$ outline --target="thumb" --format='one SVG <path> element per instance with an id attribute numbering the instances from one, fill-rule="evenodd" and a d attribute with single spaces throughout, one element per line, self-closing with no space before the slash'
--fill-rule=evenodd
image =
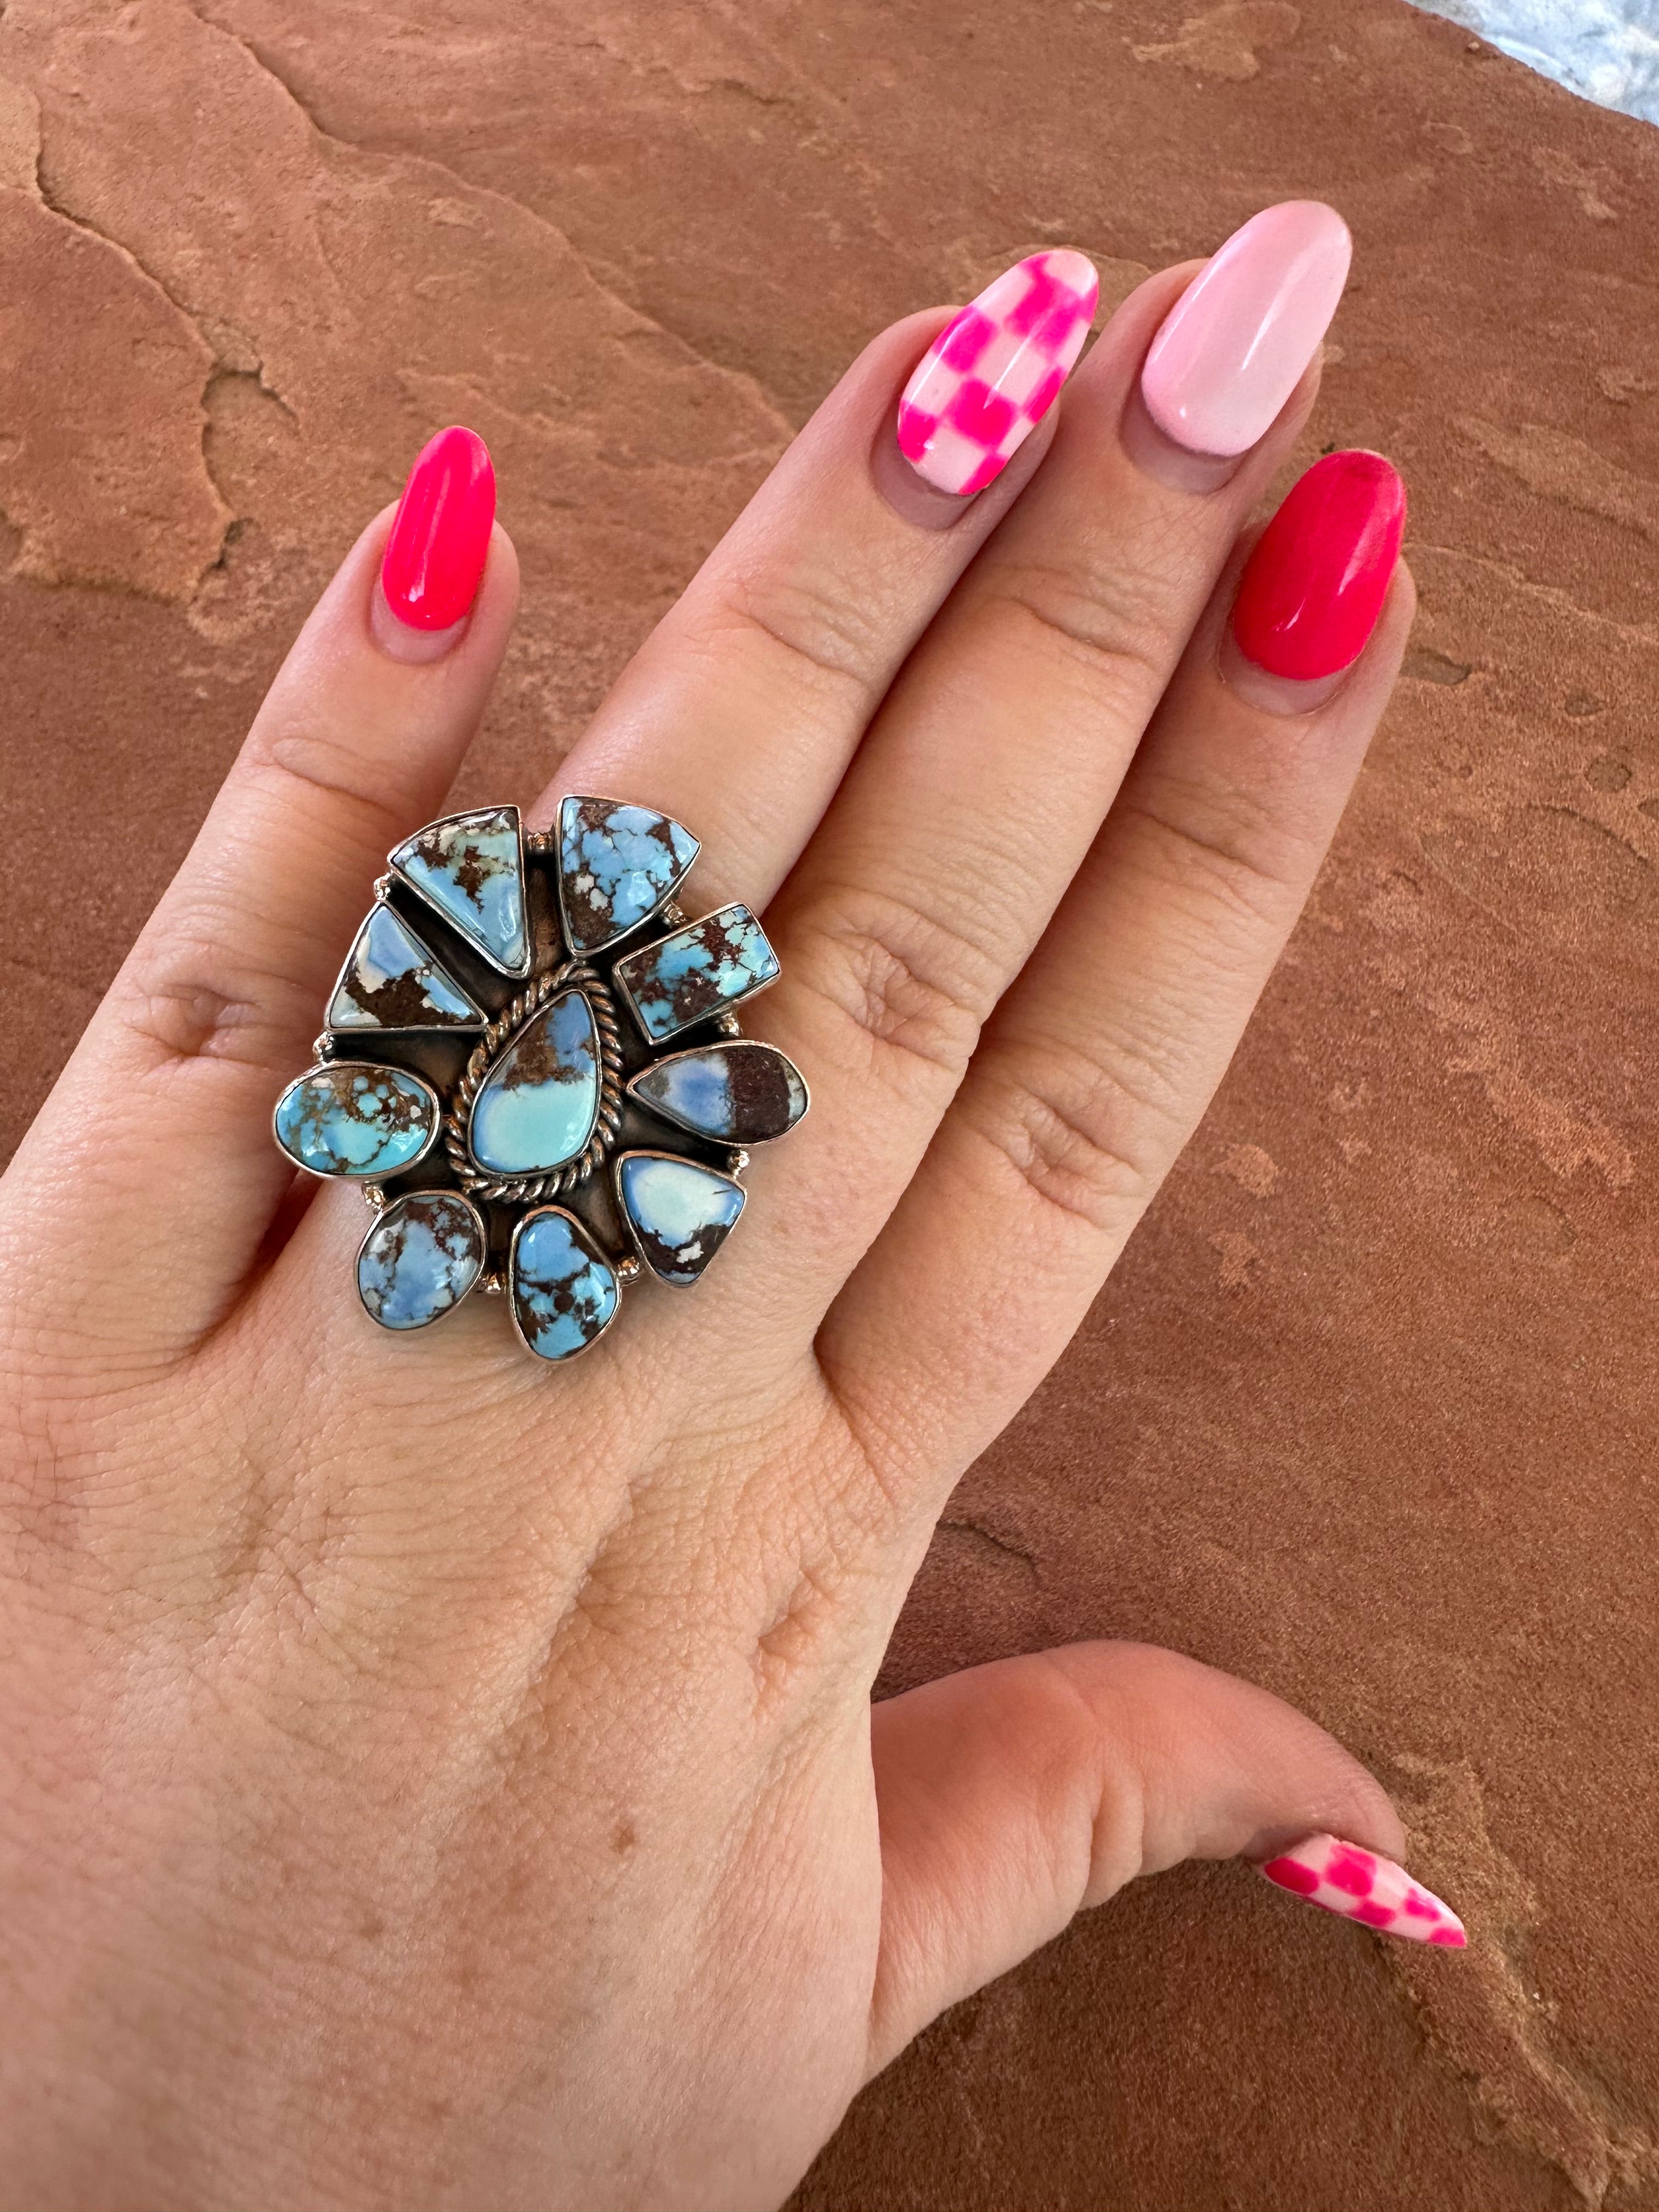
<path id="1" fill-rule="evenodd" d="M 872 2006 L 871 2070 L 884 2066 L 934 2015 L 1013 1966 L 1061 1930 L 1080 1907 L 1102 1903 L 1130 1880 L 1194 1857 L 1247 1856 L 1281 1886 L 1370 1925 L 1450 1947 L 1463 1944 L 1462 1923 L 1396 1863 L 1405 1832 L 1382 1786 L 1327 1733 L 1270 1693 L 1172 1651 L 1127 1643 L 1085 1643 L 969 1669 L 876 1705 L 871 1728 L 884 1863 L 882 1948 Z"/>

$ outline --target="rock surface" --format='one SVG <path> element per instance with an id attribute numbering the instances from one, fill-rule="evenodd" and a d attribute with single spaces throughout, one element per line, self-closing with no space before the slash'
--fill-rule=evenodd
<path id="1" fill-rule="evenodd" d="M 1659 1932 L 1648 1905 L 1659 1840 L 1652 1784 L 1656 1218 L 1655 958 L 1659 953 L 1659 356 L 1648 260 L 1659 221 L 1659 135 L 1573 98 L 1397 0 L 9 0 L 0 17 L 0 710 L 7 848 L 34 860 L 0 874 L 8 1144 L 15 1139 L 192 833 L 280 653 L 334 562 L 435 426 L 464 418 L 489 440 L 526 573 L 525 608 L 501 696 L 454 804 L 531 799 L 605 684 L 860 342 L 902 310 L 969 295 L 1011 258 L 1061 242 L 1090 251 L 1112 297 L 1283 195 L 1328 197 L 1350 217 L 1358 251 L 1310 441 L 1381 447 L 1406 470 L 1423 613 L 1401 693 L 1310 908 L 1215 1108 L 1065 1361 L 954 1499 L 898 1630 L 886 1685 L 1057 1639 L 1116 1633 L 1167 1642 L 1266 1683 L 1321 1717 L 1391 1782 L 1415 1826 L 1412 1864 L 1469 1923 L 1464 1957 L 1410 1954 L 1290 1905 L 1237 1867 L 1188 1869 L 1141 1887 L 945 2020 L 864 2096 L 799 2195 L 801 2210 L 1112 2207 L 1114 2212 L 1552 2211 L 1659 2202 Z"/>

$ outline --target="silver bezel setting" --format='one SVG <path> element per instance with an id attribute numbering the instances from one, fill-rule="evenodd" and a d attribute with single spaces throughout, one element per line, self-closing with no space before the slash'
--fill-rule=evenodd
<path id="1" fill-rule="evenodd" d="M 432 1151 L 443 1125 L 443 1108 L 434 1086 L 416 1071 L 386 1060 L 359 1060 L 349 1057 L 319 1056 L 312 1066 L 286 1084 L 271 1111 L 270 1124 L 273 1140 L 291 1166 L 323 1182 L 343 1182 L 362 1187 L 379 1186 L 386 1180 L 408 1174 L 424 1162 Z M 377 1168 L 336 1172 L 309 1168 L 287 1148 L 276 1129 L 276 1116 L 283 1101 L 297 1085 L 321 1073 L 337 1073 L 343 1066 L 360 1067 L 367 1071 L 382 1069 L 418 1085 L 431 1103 L 434 1122 L 419 1152 L 391 1172 Z"/>
<path id="2" fill-rule="evenodd" d="M 552 1203 L 533 1206 L 516 1220 L 512 1234 L 506 1284 L 506 1297 L 514 1332 L 526 1349 L 546 1365 L 563 1368 L 591 1351 L 608 1334 L 621 1313 L 623 1299 L 623 1279 L 611 1256 L 599 1247 L 586 1225 L 570 1208 Z M 517 1250 L 523 1232 L 532 1222 L 547 1215 L 560 1215 L 571 1224 L 577 1244 L 605 1267 L 611 1274 L 616 1294 L 610 1315 L 592 1336 L 574 1350 L 551 1361 L 534 1349 L 521 1324 L 513 1285 L 516 1272 Z"/>
<path id="3" fill-rule="evenodd" d="M 427 1100 L 431 1126 L 418 1153 L 394 1170 L 314 1176 L 356 1183 L 374 1215 L 352 1262 L 359 1305 L 374 1320 L 355 1275 L 368 1243 L 392 1208 L 417 1193 L 443 1193 L 466 1205 L 477 1228 L 483 1260 L 471 1285 L 442 1313 L 392 1334 L 418 1334 L 476 1293 L 507 1297 L 516 1336 L 531 1350 L 514 1294 L 517 1253 L 525 1224 L 550 1211 L 566 1218 L 580 1249 L 610 1269 L 617 1293 L 611 1317 L 583 1346 L 548 1364 L 562 1366 L 588 1350 L 614 1325 L 628 1284 L 647 1280 L 677 1291 L 696 1287 L 657 1275 L 621 1195 L 620 1164 L 629 1155 L 687 1162 L 739 1187 L 750 1155 L 742 1146 L 690 1127 L 638 1096 L 635 1085 L 649 1067 L 713 1045 L 744 1044 L 736 1011 L 778 980 L 776 975 L 658 1038 L 649 1034 L 617 970 L 618 964 L 696 923 L 678 903 L 685 873 L 648 914 L 591 952 L 572 950 L 562 884 L 562 802 L 552 830 L 527 831 L 517 807 L 472 807 L 438 820 L 399 843 L 399 851 L 427 832 L 494 815 L 511 815 L 516 836 L 527 953 L 523 969 L 507 969 L 397 865 L 375 884 L 375 905 L 386 905 L 428 958 L 483 1011 L 484 1022 L 325 1028 L 301 1081 L 351 1066 L 381 1070 L 416 1086 Z M 535 1175 L 505 1177 L 485 1170 L 471 1152 L 471 1111 L 493 1069 L 526 1026 L 559 996 L 574 988 L 586 999 L 599 1048 L 599 1097 L 585 1149 L 562 1166 Z M 606 810 L 635 804 L 593 794 L 571 794 L 577 803 Z M 344 981 L 361 929 L 329 994 L 329 1012 Z"/>
<path id="4" fill-rule="evenodd" d="M 687 830 L 695 848 L 691 859 L 674 883 L 667 887 L 648 912 L 598 945 L 578 952 L 570 925 L 562 857 L 563 838 L 562 817 L 566 805 L 593 805 L 618 808 L 640 805 L 640 802 L 617 799 L 601 793 L 569 793 L 560 800 L 551 830 L 546 835 L 553 859 L 560 919 L 566 943 L 574 958 L 586 959 L 612 954 L 660 915 L 673 901 L 701 852 L 701 842 Z"/>
<path id="5" fill-rule="evenodd" d="M 586 960 L 568 960 L 517 994 L 503 1013 L 490 1024 L 473 1051 L 445 1118 L 445 1144 L 450 1164 L 463 1188 L 485 1199 L 538 1205 L 569 1190 L 590 1176 L 614 1143 L 621 1119 L 622 1054 L 612 998 L 605 981 Z M 601 1082 L 593 1127 L 583 1151 L 562 1166 L 531 1176 L 496 1176 L 479 1164 L 471 1148 L 471 1111 L 495 1066 L 523 1030 L 555 1000 L 574 988 L 586 999 L 599 1045 Z"/>
<path id="6" fill-rule="evenodd" d="M 722 1246 L 737 1228 L 747 1206 L 748 1195 L 738 1170 L 731 1167 L 715 1168 L 711 1163 L 690 1159 L 686 1154 L 641 1146 L 631 1146 L 617 1153 L 611 1163 L 611 1176 L 617 1216 L 630 1242 L 643 1276 L 667 1289 L 681 1292 L 696 1289 L 702 1280 L 702 1272 L 689 1281 L 680 1282 L 660 1273 L 652 1264 L 642 1237 L 628 1208 L 623 1189 L 623 1170 L 629 1161 L 641 1158 L 663 1160 L 676 1164 L 695 1166 L 738 1188 L 743 1201 L 737 1217 L 721 1239 Z"/>
<path id="7" fill-rule="evenodd" d="M 432 964 L 454 988 L 466 991 L 407 917 L 392 905 L 388 896 L 378 895 L 364 922 L 361 924 L 325 1001 L 325 1020 L 331 1013 L 353 963 L 357 945 L 376 915 L 383 908 L 389 912 Z M 480 1009 L 476 1020 L 394 1024 L 378 1022 L 331 1024 L 331 1033 L 337 1035 L 408 1034 L 433 1030 L 465 1034 L 483 1028 L 489 1018 Z M 398 881 L 408 884 L 409 879 L 398 873 Z"/>
<path id="8" fill-rule="evenodd" d="M 408 874 L 392 855 L 387 861 L 398 880 L 480 958 L 498 973 L 520 980 L 533 971 L 535 946 L 527 902 L 525 908 L 526 957 L 522 965 L 510 966 L 500 959 L 452 916 L 416 878 Z M 526 839 L 520 811 L 515 805 L 469 808 L 455 815 L 438 817 L 415 831 L 395 849 L 399 851 L 434 830 L 475 820 L 481 817 L 496 814 L 510 814 L 517 842 L 520 886 L 527 892 Z"/>
<path id="9" fill-rule="evenodd" d="M 487 1228 L 477 1206 L 464 1193 L 445 1188 L 405 1191 L 394 1201 L 373 1206 L 371 1219 L 354 1258 L 354 1283 L 360 1302 L 369 1319 L 389 1334 L 411 1337 L 449 1317 L 477 1288 L 488 1266 L 489 1242 Z M 465 1207 L 471 1216 L 477 1232 L 482 1259 L 471 1283 L 446 1307 L 423 1322 L 394 1328 L 380 1321 L 362 1295 L 361 1265 L 369 1242 L 386 1227 L 387 1217 L 396 1206 L 420 1197 L 440 1197 Z"/>

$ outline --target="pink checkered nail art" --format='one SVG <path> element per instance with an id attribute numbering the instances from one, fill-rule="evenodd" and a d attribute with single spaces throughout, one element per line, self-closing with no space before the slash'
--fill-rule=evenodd
<path id="1" fill-rule="evenodd" d="M 1066 249 L 1033 255 L 1000 275 L 949 324 L 916 368 L 899 404 L 896 428 L 899 448 L 921 476 L 936 489 L 962 497 L 972 496 L 990 484 L 1053 403 L 1083 346 L 1099 297 L 1097 273 L 1084 255 Z"/>
<path id="2" fill-rule="evenodd" d="M 1260 1865 L 1258 1870 L 1273 1884 L 1323 1909 L 1395 1936 L 1446 1948 L 1464 1948 L 1468 1941 L 1462 1923 L 1447 1905 L 1418 1883 L 1395 1862 L 1326 1833 L 1315 1833 Z"/>

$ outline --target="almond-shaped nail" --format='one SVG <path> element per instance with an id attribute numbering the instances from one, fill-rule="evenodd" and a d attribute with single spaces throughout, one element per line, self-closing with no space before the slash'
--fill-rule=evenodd
<path id="1" fill-rule="evenodd" d="M 1322 1832 L 1313 1834 L 1258 1866 L 1258 1871 L 1276 1886 L 1327 1911 L 1392 1936 L 1449 1948 L 1466 1948 L 1467 1937 L 1463 1924 L 1449 1905 L 1414 1880 L 1396 1862 Z"/>
<path id="2" fill-rule="evenodd" d="M 1271 675 L 1304 683 L 1334 675 L 1348 666 L 1364 649 L 1379 617 L 1398 557 L 1407 515 L 1406 490 L 1400 476 L 1382 456 L 1360 449 L 1324 456 L 1298 479 L 1258 540 L 1241 576 L 1232 616 L 1233 637 L 1243 656 Z"/>
<path id="3" fill-rule="evenodd" d="M 384 553 L 380 580 L 386 604 L 400 623 L 420 631 L 440 631 L 452 627 L 468 612 L 476 597 L 487 562 L 495 507 L 495 483 L 489 455 L 483 441 L 468 428 L 453 425 L 439 432 L 424 446 L 410 472 Z"/>
<path id="4" fill-rule="evenodd" d="M 1320 202 L 1293 201 L 1270 207 L 1250 219 L 1225 242 L 1190 284 L 1162 323 L 1143 366 L 1140 390 L 1147 411 L 1165 434 L 1187 450 L 1218 457 L 1237 456 L 1256 443 L 1276 418 L 1313 358 L 1337 307 L 1347 277 L 1352 244 L 1346 226 L 1334 210 Z"/>
<path id="5" fill-rule="evenodd" d="M 1098 277 L 1086 257 L 1068 249 L 1036 253 L 1002 273 L 946 326 L 915 369 L 899 404 L 896 428 L 899 448 L 920 476 L 937 490 L 967 498 L 988 487 L 1051 406 L 1083 346 L 1098 302 Z"/>

